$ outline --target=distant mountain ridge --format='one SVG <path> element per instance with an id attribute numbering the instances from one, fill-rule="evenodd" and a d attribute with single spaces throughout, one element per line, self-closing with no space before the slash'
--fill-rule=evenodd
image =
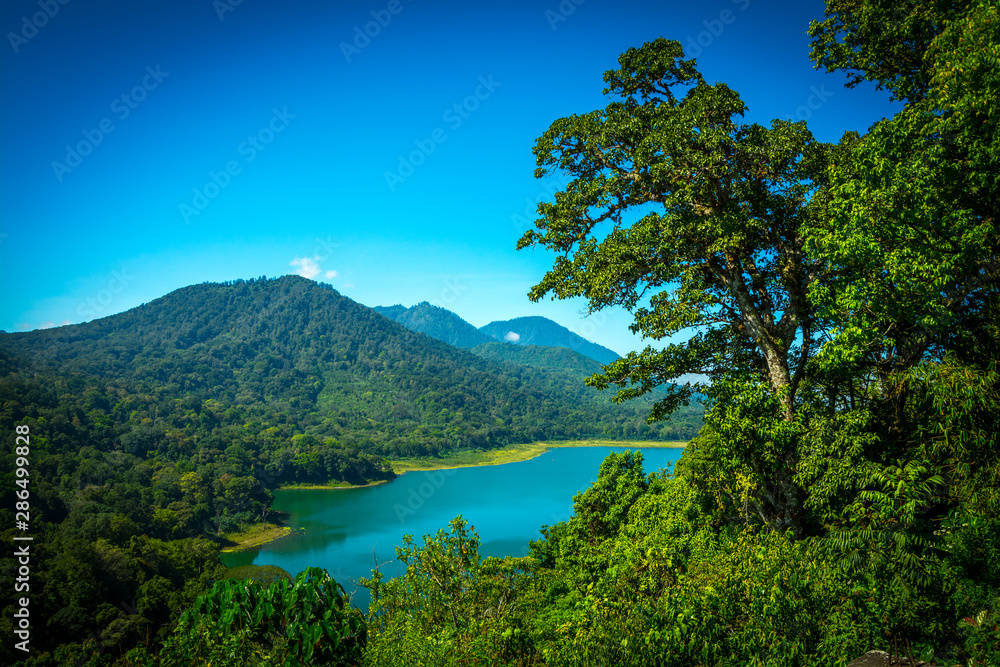
<path id="1" fill-rule="evenodd" d="M 479 331 L 498 341 L 514 342 L 510 334 L 516 334 L 516 344 L 569 348 L 604 365 L 611 363 L 620 358 L 618 354 L 608 348 L 592 342 L 551 320 L 538 316 L 527 316 L 507 320 L 495 321 L 480 328 Z"/>
<path id="2" fill-rule="evenodd" d="M 477 329 L 452 311 L 423 302 L 409 308 L 399 305 L 374 307 L 376 311 L 412 330 L 422 333 L 455 346 L 471 349 L 488 342 L 510 343 L 515 345 L 557 348 L 568 348 L 605 366 L 621 357 L 613 351 L 590 341 L 549 319 L 538 316 L 529 316 L 493 322 Z M 537 351 L 523 358 L 540 359 Z M 592 372 L 600 372 L 599 367 Z"/>
<path id="3" fill-rule="evenodd" d="M 425 301 L 408 308 L 401 305 L 387 306 L 376 306 L 374 310 L 411 330 L 425 334 L 454 346 L 468 349 L 492 341 L 492 339 L 451 311 L 428 303 Z"/>

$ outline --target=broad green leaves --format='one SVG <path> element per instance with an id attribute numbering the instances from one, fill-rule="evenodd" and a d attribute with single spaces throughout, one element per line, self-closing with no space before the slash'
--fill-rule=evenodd
<path id="1" fill-rule="evenodd" d="M 216 583 L 211 590 L 199 597 L 191 609 L 184 612 L 160 656 L 162 667 L 176 666 L 249 664 L 302 666 L 311 665 L 354 665 L 360 658 L 365 636 L 365 623 L 358 610 L 351 608 L 342 588 L 321 568 L 309 568 L 297 576 L 293 583 L 281 577 L 267 587 L 253 580 L 227 579 Z"/>

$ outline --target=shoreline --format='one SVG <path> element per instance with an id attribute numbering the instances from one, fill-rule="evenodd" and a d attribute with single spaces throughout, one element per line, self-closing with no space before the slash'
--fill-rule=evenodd
<path id="1" fill-rule="evenodd" d="M 242 536 L 240 540 L 227 537 L 227 541 L 234 542 L 233 545 L 222 547 L 220 553 L 230 553 L 244 550 L 260 546 L 276 540 L 286 536 L 293 532 L 293 528 L 283 525 L 267 524 L 269 528 L 261 530 L 255 530 L 251 529 L 248 534 Z M 240 537 L 240 534 L 230 534 L 234 537 Z"/>
<path id="2" fill-rule="evenodd" d="M 502 465 L 530 460 L 538 457 L 553 449 L 591 447 L 616 447 L 628 449 L 683 449 L 689 442 L 673 441 L 620 441 L 595 439 L 524 443 L 501 449 L 481 450 L 462 450 L 438 459 L 422 459 L 418 458 L 389 460 L 392 468 L 398 477 L 410 472 L 417 472 L 487 466 Z M 393 480 L 380 480 L 361 485 L 338 484 L 330 485 L 298 484 L 279 487 L 275 490 L 349 490 L 365 488 L 386 484 Z"/>
<path id="3" fill-rule="evenodd" d="M 567 441 L 539 442 L 515 445 L 504 449 L 463 451 L 435 460 L 409 459 L 389 460 L 398 477 L 409 472 L 416 472 L 486 466 L 501 465 L 534 459 L 553 449 L 588 447 L 618 447 L 626 449 L 682 449 L 687 446 L 687 442 L 584 440 L 571 440 Z"/>
<path id="4" fill-rule="evenodd" d="M 372 487 L 388 483 L 393 480 L 379 480 L 360 485 L 341 484 L 335 485 L 324 485 L 298 484 L 278 487 L 276 490 L 294 489 L 295 490 L 348 490 Z"/>
<path id="5" fill-rule="evenodd" d="M 560 448 L 615 447 L 627 449 L 684 449 L 688 442 L 585 440 L 569 440 L 565 441 L 525 443 L 502 449 L 488 450 L 463 450 L 436 460 L 408 459 L 390 460 L 392 467 L 398 477 L 410 472 L 422 472 L 474 467 L 502 465 L 531 460 L 539 457 L 551 450 Z M 231 534 L 226 540 L 234 543 L 221 549 L 222 554 L 246 550 L 269 543 L 293 533 L 293 529 L 283 524 L 268 524 L 266 529 L 252 529 L 244 534 Z M 371 487 L 389 483 L 393 480 L 380 480 L 362 485 L 312 485 L 302 484 L 280 487 L 276 490 L 292 489 L 315 490 L 347 490 Z"/>

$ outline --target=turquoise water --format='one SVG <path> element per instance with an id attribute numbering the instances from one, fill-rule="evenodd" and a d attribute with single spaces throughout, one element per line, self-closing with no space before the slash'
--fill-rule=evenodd
<path id="1" fill-rule="evenodd" d="M 573 494 L 584 490 L 595 480 L 602 460 L 610 453 L 625 451 L 625 447 L 557 448 L 529 461 L 499 465 L 403 474 L 391 483 L 358 489 L 290 489 L 275 491 L 274 508 L 292 515 L 288 523 L 294 534 L 246 552 L 223 554 L 223 562 L 230 567 L 249 564 L 279 566 L 294 575 L 308 567 L 324 567 L 353 597 L 354 603 L 364 609 L 369 603 L 368 591 L 355 583 L 359 577 L 369 577 L 377 559 L 385 576 L 400 574 L 394 551 L 406 533 L 418 538 L 447 528 L 449 521 L 461 514 L 481 537 L 480 556 L 527 556 L 529 540 L 540 538 L 539 528 L 570 518 Z M 661 469 L 678 459 L 683 449 L 642 449 L 646 473 Z"/>

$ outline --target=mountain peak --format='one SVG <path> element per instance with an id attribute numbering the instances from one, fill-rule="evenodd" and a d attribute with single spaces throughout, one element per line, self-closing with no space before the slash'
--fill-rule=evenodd
<path id="1" fill-rule="evenodd" d="M 423 301 L 409 308 L 398 305 L 387 307 L 375 307 L 375 311 L 414 331 L 425 334 L 454 346 L 464 348 L 471 348 L 490 341 L 490 338 L 449 310 Z"/>
<path id="2" fill-rule="evenodd" d="M 553 321 L 541 316 L 525 316 L 508 320 L 494 321 L 478 330 L 494 340 L 524 345 L 534 345 L 554 347 L 566 347 L 605 365 L 617 360 L 620 356 L 612 350 L 592 342 Z"/>

